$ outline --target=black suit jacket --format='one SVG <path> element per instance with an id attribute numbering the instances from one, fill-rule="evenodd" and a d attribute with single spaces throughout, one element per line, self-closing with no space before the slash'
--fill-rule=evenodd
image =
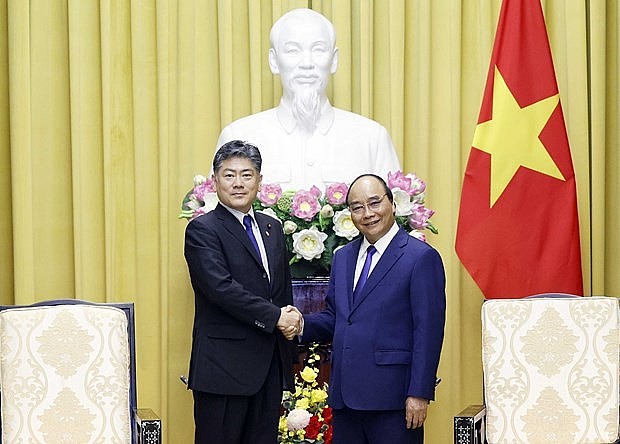
<path id="1" fill-rule="evenodd" d="M 268 257 L 270 280 L 258 255 L 240 222 L 225 208 L 219 204 L 214 210 L 191 221 L 187 226 L 185 238 L 185 255 L 195 295 L 195 313 L 188 387 L 193 390 L 224 395 L 250 396 L 257 392 L 265 380 L 276 347 L 281 360 L 285 388 L 293 386 L 292 366 L 293 358 L 293 346 L 276 327 L 280 314 L 280 307 L 292 304 L 292 290 L 284 235 L 279 221 L 261 213 L 254 213 Z"/>

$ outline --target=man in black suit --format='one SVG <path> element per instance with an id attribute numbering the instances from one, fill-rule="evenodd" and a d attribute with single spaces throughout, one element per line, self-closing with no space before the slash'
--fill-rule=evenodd
<path id="1" fill-rule="evenodd" d="M 290 340 L 301 330 L 301 315 L 292 306 L 292 290 L 284 235 L 279 221 L 261 213 L 254 213 L 252 206 L 261 182 L 261 157 L 258 148 L 246 142 L 235 140 L 221 146 L 213 159 L 213 178 L 219 202 L 214 210 L 191 221 L 186 229 L 185 254 L 195 295 L 195 314 L 188 386 L 194 393 L 195 442 L 202 444 L 276 444 L 282 389 L 293 387 L 292 365 L 294 348 Z"/>

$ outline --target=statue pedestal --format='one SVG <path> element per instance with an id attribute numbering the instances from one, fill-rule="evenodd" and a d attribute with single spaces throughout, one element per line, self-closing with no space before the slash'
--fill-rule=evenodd
<path id="1" fill-rule="evenodd" d="M 304 314 L 312 313 L 322 311 L 325 307 L 325 297 L 327 293 L 329 281 L 329 277 L 312 277 L 314 278 L 296 279 L 292 279 L 293 299 L 293 305 L 299 309 Z"/>

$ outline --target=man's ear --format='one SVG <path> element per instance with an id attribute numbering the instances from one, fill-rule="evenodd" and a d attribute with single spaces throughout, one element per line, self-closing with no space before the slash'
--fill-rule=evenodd
<path id="1" fill-rule="evenodd" d="M 279 74 L 279 70 L 277 60 L 277 56 L 274 48 L 270 48 L 269 51 L 268 56 L 268 60 L 270 68 L 272 74 L 277 75 Z"/>
<path id="2" fill-rule="evenodd" d="M 334 49 L 331 67 L 330 69 L 330 73 L 334 75 L 337 70 L 338 64 L 338 47 L 334 48 Z"/>

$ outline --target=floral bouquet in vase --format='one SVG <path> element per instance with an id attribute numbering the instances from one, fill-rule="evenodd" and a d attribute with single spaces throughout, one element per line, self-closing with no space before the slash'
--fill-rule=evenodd
<path id="1" fill-rule="evenodd" d="M 280 417 L 278 443 L 287 444 L 311 443 L 320 444 L 330 444 L 332 440 L 332 412 L 327 403 L 327 383 L 321 385 L 316 381 L 319 373 L 318 364 L 320 358 L 316 351 L 316 344 L 309 347 L 307 364 L 299 374 L 295 376 L 295 392 L 284 392 L 282 404 L 282 413 Z"/>
<path id="2" fill-rule="evenodd" d="M 349 186 L 344 183 L 329 184 L 323 193 L 315 185 L 308 190 L 284 191 L 279 184 L 262 184 L 258 195 L 253 204 L 253 210 L 267 214 L 281 221 L 285 235 L 293 277 L 302 278 L 328 275 L 334 251 L 352 240 L 360 234 L 352 222 L 350 212 L 345 201 Z M 387 183 L 393 194 L 396 211 L 396 222 L 414 237 L 426 241 L 424 230 L 439 233 L 430 220 L 435 211 L 424 207 L 426 184 L 414 174 L 407 174 L 397 171 L 389 174 Z M 217 204 L 217 198 L 212 180 L 199 175 L 194 178 L 194 187 L 184 196 L 180 218 L 192 219 L 213 209 Z"/>

